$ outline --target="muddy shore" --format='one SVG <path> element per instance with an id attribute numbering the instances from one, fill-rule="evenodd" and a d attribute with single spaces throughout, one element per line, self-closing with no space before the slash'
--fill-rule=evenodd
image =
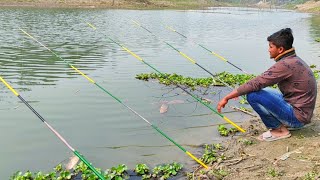
<path id="1" fill-rule="evenodd" d="M 320 94 L 318 93 L 316 105 L 312 122 L 308 127 L 295 131 L 291 131 L 292 136 L 289 138 L 272 142 L 262 142 L 256 139 L 257 136 L 266 130 L 259 118 L 251 119 L 245 122 L 242 126 L 247 129 L 247 133 L 232 137 L 231 139 L 223 143 L 226 148 L 224 153 L 227 159 L 221 162 L 217 162 L 212 165 L 209 170 L 206 170 L 199 168 L 194 171 L 194 178 L 207 179 L 218 179 L 212 175 L 212 170 L 222 170 L 228 174 L 222 179 L 231 180 L 235 179 L 240 180 L 245 180 L 250 179 L 254 180 L 259 179 L 287 179 L 291 180 L 298 179 L 320 179 L 320 98 Z M 243 143 L 244 138 L 255 143 L 251 145 L 247 145 Z M 318 81 L 318 92 L 320 88 L 320 84 Z"/>

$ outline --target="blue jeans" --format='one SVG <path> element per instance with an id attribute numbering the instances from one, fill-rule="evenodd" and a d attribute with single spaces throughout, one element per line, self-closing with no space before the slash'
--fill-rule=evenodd
<path id="1" fill-rule="evenodd" d="M 288 127 L 297 128 L 304 126 L 304 124 L 297 119 L 294 114 L 293 107 L 289 103 L 285 101 L 281 92 L 275 89 L 269 88 L 265 88 L 259 91 L 253 92 L 247 94 L 247 100 L 254 110 L 258 113 L 266 127 L 269 129 L 274 129 L 279 128 L 282 124 Z"/>

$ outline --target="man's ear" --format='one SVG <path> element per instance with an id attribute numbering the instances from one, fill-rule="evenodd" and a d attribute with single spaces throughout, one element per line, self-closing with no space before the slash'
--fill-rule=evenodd
<path id="1" fill-rule="evenodd" d="M 278 50 L 279 54 L 283 53 L 285 51 L 284 47 L 279 47 Z"/>

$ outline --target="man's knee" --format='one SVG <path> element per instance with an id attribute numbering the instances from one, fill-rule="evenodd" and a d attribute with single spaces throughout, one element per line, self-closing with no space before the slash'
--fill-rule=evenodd
<path id="1" fill-rule="evenodd" d="M 256 101 L 257 93 L 258 92 L 251 92 L 246 95 L 247 97 L 247 101 L 250 103 Z"/>
<path id="2" fill-rule="evenodd" d="M 274 94 L 270 88 L 266 88 L 262 89 L 258 91 L 251 92 L 247 94 L 247 101 L 251 104 L 253 102 L 261 102 L 261 98 L 263 97 L 264 98 L 270 98 L 274 97 Z"/>

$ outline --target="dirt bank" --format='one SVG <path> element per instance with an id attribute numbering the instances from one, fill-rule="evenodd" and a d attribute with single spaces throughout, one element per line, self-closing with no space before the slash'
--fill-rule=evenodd
<path id="1" fill-rule="evenodd" d="M 200 0 L 160 0 L 162 1 L 156 0 L 0 0 L 0 7 L 27 7 L 50 8 L 95 8 L 118 9 L 202 9 L 206 7 L 213 6 L 222 6 L 224 3 L 216 1 Z"/>
<path id="2" fill-rule="evenodd" d="M 261 142 L 255 139 L 259 133 L 260 134 L 266 130 L 258 118 L 249 120 L 243 125 L 247 130 L 247 134 L 236 136 L 223 144 L 227 148 L 224 153 L 227 159 L 218 163 L 214 163 L 209 171 L 201 171 L 201 169 L 197 169 L 195 173 L 195 177 L 202 179 L 215 179 L 211 169 L 222 170 L 228 174 L 223 179 L 229 180 L 264 179 L 320 179 L 320 94 L 318 94 L 315 112 L 311 125 L 300 130 L 292 131 L 292 137 L 285 139 L 272 142 Z M 252 140 L 254 144 L 250 145 L 243 143 L 243 139 Z M 320 83 L 318 83 L 318 92 L 320 87 Z"/>
<path id="3" fill-rule="evenodd" d="M 302 12 L 309 12 L 316 13 L 320 14 L 320 1 L 307 1 L 306 3 L 298 5 L 295 6 L 295 9 Z"/>

